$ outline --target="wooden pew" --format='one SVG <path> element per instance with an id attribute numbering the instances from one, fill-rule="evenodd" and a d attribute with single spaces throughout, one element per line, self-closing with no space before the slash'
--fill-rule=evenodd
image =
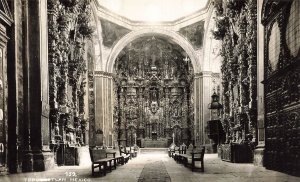
<path id="1" fill-rule="evenodd" d="M 125 160 L 123 156 L 120 155 L 119 150 L 120 149 L 114 148 L 112 148 L 105 150 L 109 153 L 115 154 L 113 156 L 115 159 L 116 164 L 120 164 L 123 165 L 125 164 Z"/>
<path id="2" fill-rule="evenodd" d="M 169 158 L 170 157 L 172 157 L 172 153 L 174 152 L 175 148 L 176 145 L 173 143 L 169 146 L 168 151 Z"/>
<path id="3" fill-rule="evenodd" d="M 137 156 L 137 151 L 134 150 L 133 147 L 126 147 L 125 150 L 126 148 L 126 153 L 130 154 L 130 159 L 131 159 Z"/>
<path id="4" fill-rule="evenodd" d="M 130 158 L 131 160 L 131 156 L 130 153 L 127 152 L 125 146 L 124 148 L 121 144 L 119 147 L 119 152 L 121 157 L 122 156 L 124 159 L 124 163 L 127 163 Z"/>
<path id="5" fill-rule="evenodd" d="M 92 161 L 92 166 L 91 164 L 92 170 L 92 174 L 94 177 L 95 171 L 96 170 L 94 169 L 99 168 L 100 174 L 102 171 L 105 176 L 108 169 L 109 170 L 111 171 L 113 167 L 116 169 L 116 161 L 114 157 L 115 156 L 108 156 L 110 155 L 114 155 L 111 153 L 107 153 L 106 150 L 98 147 L 90 147 L 89 149 L 91 161 Z"/>
<path id="6" fill-rule="evenodd" d="M 197 147 L 196 147 L 191 154 L 191 156 L 188 156 L 186 160 L 184 161 L 186 161 L 186 165 L 191 165 L 192 171 L 194 171 L 196 167 L 195 168 L 195 163 L 196 161 L 200 161 L 201 163 L 201 171 L 204 172 L 204 160 L 205 148 L 204 146 L 200 147 L 201 146 Z"/>
<path id="7" fill-rule="evenodd" d="M 134 157 L 138 157 L 137 156 L 139 150 L 139 147 L 137 146 L 132 146 L 131 149 L 133 151 L 134 155 Z"/>
<path id="8" fill-rule="evenodd" d="M 175 146 L 173 150 L 171 152 L 171 157 L 174 158 L 174 156 L 176 153 L 180 153 L 179 152 L 180 147 L 176 146 Z"/>
<path id="9" fill-rule="evenodd" d="M 186 153 L 187 147 L 184 143 L 181 145 L 180 146 L 177 154 L 175 151 L 174 156 L 174 160 L 178 162 L 180 162 L 181 158 L 181 155 Z"/>
<path id="10" fill-rule="evenodd" d="M 135 157 L 137 157 L 138 154 L 140 149 L 137 145 L 133 146 L 132 145 L 132 149 L 134 152 Z"/>
<path id="11" fill-rule="evenodd" d="M 194 147 L 191 143 L 188 147 L 189 148 L 185 148 L 185 151 L 180 154 L 178 154 L 177 158 L 177 162 L 183 163 L 186 167 L 187 161 L 187 159 L 191 156 L 194 149 Z"/>

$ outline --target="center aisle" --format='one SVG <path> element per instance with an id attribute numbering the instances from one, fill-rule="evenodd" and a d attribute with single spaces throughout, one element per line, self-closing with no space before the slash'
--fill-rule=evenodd
<path id="1" fill-rule="evenodd" d="M 161 161 L 156 161 L 151 163 L 145 164 L 145 166 L 138 180 L 138 182 L 152 182 L 156 181 L 163 182 L 170 182 L 171 180 L 170 176 L 169 175 L 163 162 Z"/>

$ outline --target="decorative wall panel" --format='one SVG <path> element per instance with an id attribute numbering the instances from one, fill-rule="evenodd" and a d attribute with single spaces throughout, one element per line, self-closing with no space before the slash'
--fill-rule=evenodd
<path id="1" fill-rule="evenodd" d="M 290 51 L 291 55 L 295 57 L 299 54 L 300 42 L 300 1 L 293 1 L 293 2 L 291 6 L 286 33 L 286 42 Z"/>
<path id="2" fill-rule="evenodd" d="M 265 78 L 264 82 L 265 88 L 265 127 L 266 129 L 265 134 L 266 138 L 264 162 L 265 166 L 269 169 L 277 170 L 289 173 L 295 175 L 300 175 L 300 160 L 299 156 L 300 150 L 299 136 L 300 128 L 300 98 L 300 67 L 299 60 L 300 62 L 299 51 L 300 43 L 298 42 L 300 35 L 298 32 L 299 22 L 298 16 L 295 12 L 299 11 L 300 6 L 299 1 L 283 1 L 275 2 L 270 0 L 264 2 L 263 23 L 265 27 Z M 276 69 L 270 71 L 269 66 L 269 61 L 270 49 L 266 46 L 270 44 L 272 35 L 272 27 L 276 24 L 278 24 L 279 28 L 280 39 L 275 43 L 280 45 L 280 52 L 277 61 L 278 63 Z"/>
<path id="3" fill-rule="evenodd" d="M 116 24 L 104 19 L 100 19 L 102 30 L 103 45 L 107 47 L 112 47 L 116 41 L 117 42 L 120 39 L 126 34 L 130 32 L 128 29 Z"/>
<path id="4" fill-rule="evenodd" d="M 268 46 L 269 50 L 269 53 L 270 67 L 272 70 L 276 70 L 277 69 L 277 65 L 280 51 L 280 31 L 277 23 L 273 23 L 275 24 L 273 25 L 270 37 L 270 41 Z"/>
<path id="5" fill-rule="evenodd" d="M 205 22 L 204 21 L 200 21 L 186 27 L 181 28 L 179 31 L 180 34 L 188 39 L 194 47 L 198 49 L 202 47 L 203 45 L 204 31 L 205 33 L 204 26 Z"/>

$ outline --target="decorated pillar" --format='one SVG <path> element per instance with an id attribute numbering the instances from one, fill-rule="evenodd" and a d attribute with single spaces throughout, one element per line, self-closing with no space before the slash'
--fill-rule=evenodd
<path id="1" fill-rule="evenodd" d="M 248 17 L 249 26 L 247 34 L 247 41 L 249 45 L 248 54 L 249 55 L 248 60 L 248 69 L 249 91 L 249 95 L 248 106 L 249 110 L 247 114 L 248 115 L 249 125 L 249 132 L 252 136 L 253 138 L 253 142 L 257 143 L 257 39 L 257 26 L 257 4 L 256 0 L 251 0 L 248 4 L 247 19 Z"/>
<path id="2" fill-rule="evenodd" d="M 95 86 L 94 69 L 94 64 L 89 64 L 88 67 L 88 91 L 89 115 L 89 145 L 91 146 L 95 146 L 96 144 L 94 139 L 96 135 L 95 124 L 95 113 L 96 115 L 95 106 Z"/>
<path id="3" fill-rule="evenodd" d="M 47 0 L 48 10 L 48 18 L 48 26 L 49 55 L 49 78 L 50 91 L 49 100 L 50 104 L 51 138 L 51 150 L 56 154 L 56 161 L 58 165 L 73 165 L 78 163 L 75 159 L 75 154 L 68 154 L 77 152 L 79 147 L 86 144 L 86 132 L 88 124 L 87 115 L 91 112 L 85 112 L 88 107 L 86 93 L 91 96 L 92 89 L 87 92 L 89 85 L 94 86 L 90 82 L 93 78 L 93 61 L 90 52 L 88 56 L 86 49 L 87 44 L 87 39 L 91 38 L 93 31 L 90 23 L 91 17 L 90 1 L 74 1 L 70 2 L 59 0 Z M 89 71 L 89 75 L 87 75 L 87 67 Z M 91 44 L 91 40 L 88 43 Z M 47 82 L 42 82 L 46 84 Z"/>
<path id="4" fill-rule="evenodd" d="M 247 55 L 247 48 L 245 44 L 244 43 L 246 40 L 246 30 L 247 26 L 246 15 L 244 11 L 242 11 L 240 15 L 239 22 L 239 26 L 238 24 L 239 30 L 238 29 L 239 35 L 239 39 L 238 44 L 237 46 L 239 50 L 238 63 L 238 69 L 239 75 L 237 79 L 238 91 L 239 98 L 234 98 L 240 101 L 237 103 L 238 111 L 237 111 L 238 124 L 240 125 L 241 131 L 237 132 L 241 132 L 242 138 L 245 138 L 246 134 L 246 132 L 247 134 L 249 129 L 248 122 L 249 124 L 248 119 L 246 114 L 246 110 L 248 109 L 249 98 L 248 100 L 249 81 L 247 73 L 248 66 Z"/>
<path id="5" fill-rule="evenodd" d="M 57 45 L 59 37 L 57 30 L 58 26 L 57 20 L 58 14 L 58 2 L 54 0 L 50 1 L 48 1 L 48 9 L 47 7 L 48 13 L 48 44 L 49 66 L 49 105 L 50 109 L 49 118 L 51 122 L 51 144 L 52 144 L 56 143 L 59 136 L 58 110 L 57 95 L 58 88 L 57 87 L 57 77 L 59 77 L 60 73 L 58 69 L 58 59 L 59 51 L 56 45 Z"/>

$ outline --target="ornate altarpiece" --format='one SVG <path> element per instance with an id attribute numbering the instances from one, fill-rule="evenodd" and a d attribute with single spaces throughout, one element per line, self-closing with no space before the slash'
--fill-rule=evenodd
<path id="1" fill-rule="evenodd" d="M 191 95 L 192 96 L 193 72 L 191 63 L 183 49 L 172 42 L 157 36 L 148 36 L 137 39 L 124 48 L 118 57 L 115 64 L 115 91 L 114 124 L 119 144 L 130 146 L 136 143 L 143 147 L 147 147 L 147 141 L 156 144 L 156 147 L 167 147 L 172 141 L 173 134 L 176 144 L 188 143 L 192 141 L 193 121 L 193 107 Z"/>
<path id="2" fill-rule="evenodd" d="M 230 0 L 228 1 L 220 0 L 215 1 L 216 15 L 216 30 L 212 32 L 215 39 L 222 40 L 222 47 L 221 51 L 222 63 L 221 68 L 223 91 L 223 108 L 224 113 L 221 121 L 223 128 L 226 133 L 226 140 L 225 144 L 219 147 L 219 153 L 222 159 L 233 162 L 252 162 L 252 153 L 257 140 L 257 129 L 256 125 L 257 121 L 257 102 L 256 98 L 257 94 L 257 73 L 256 75 L 257 67 L 256 51 L 257 45 L 257 9 L 256 0 Z"/>
<path id="3" fill-rule="evenodd" d="M 92 36 L 94 30 L 91 25 L 91 9 L 89 0 L 74 1 L 54 0 L 47 0 L 48 20 L 48 27 L 49 73 L 49 83 L 50 131 L 50 138 L 51 136 L 50 146 L 56 157 L 56 161 L 58 165 L 71 165 L 78 164 L 78 158 L 76 152 L 78 147 L 86 144 L 86 135 L 88 119 L 85 116 L 85 110 L 84 99 L 87 89 L 86 85 L 89 80 L 89 84 L 93 78 L 90 68 L 88 77 L 87 73 L 87 65 L 92 63 L 87 61 L 86 50 L 85 50 L 88 39 Z"/>

